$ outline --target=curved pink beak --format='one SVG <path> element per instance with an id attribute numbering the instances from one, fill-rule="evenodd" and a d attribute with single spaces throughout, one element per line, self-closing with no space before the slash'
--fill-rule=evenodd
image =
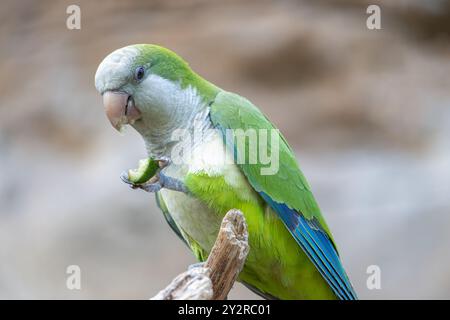
<path id="1" fill-rule="evenodd" d="M 141 117 L 141 112 L 135 107 L 134 102 L 131 96 L 125 93 L 116 91 L 108 91 L 103 94 L 103 102 L 106 114 L 113 127 L 117 130 L 120 130 L 121 126 L 127 124 L 132 124 Z"/>

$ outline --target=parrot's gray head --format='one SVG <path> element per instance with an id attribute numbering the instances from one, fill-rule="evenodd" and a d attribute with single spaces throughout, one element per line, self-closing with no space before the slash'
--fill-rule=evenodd
<path id="1" fill-rule="evenodd" d="M 130 124 L 143 136 L 147 143 L 154 143 L 156 139 L 167 139 L 168 134 L 175 129 L 187 126 L 193 115 L 206 105 L 204 100 L 205 95 L 201 95 L 200 91 L 205 91 L 206 81 L 195 74 L 184 60 L 170 50 L 154 45 L 132 45 L 117 50 L 108 55 L 100 64 L 95 75 L 95 86 L 102 95 L 106 114 L 114 128 L 119 129 L 126 124 Z"/>
<path id="2" fill-rule="evenodd" d="M 136 105 L 133 97 L 136 92 L 136 85 L 141 79 L 145 72 L 144 67 L 139 67 L 135 74 L 131 74 L 131 69 L 138 54 L 137 48 L 131 47 L 126 47 L 115 51 L 109 55 L 100 63 L 95 76 L 95 83 L 96 89 L 102 94 L 106 115 L 115 129 L 119 130 L 125 124 L 134 124 L 134 122 L 142 119 L 142 113 Z"/>

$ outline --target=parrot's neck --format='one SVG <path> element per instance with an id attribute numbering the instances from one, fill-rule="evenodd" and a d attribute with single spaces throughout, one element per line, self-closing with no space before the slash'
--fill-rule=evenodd
<path id="1" fill-rule="evenodd" d="M 196 113 L 192 113 L 185 119 L 189 120 L 182 123 L 177 126 L 169 127 L 155 135 L 150 134 L 144 137 L 144 140 L 148 155 L 150 157 L 156 158 L 167 157 L 171 158 L 173 149 L 176 145 L 179 151 L 182 147 L 185 150 L 192 150 L 209 138 L 210 132 L 213 127 L 212 123 L 209 117 L 209 107 L 205 107 Z"/>
<path id="2" fill-rule="evenodd" d="M 180 141 L 194 143 L 201 143 L 199 139 L 194 139 L 195 135 L 206 133 L 213 126 L 209 117 L 209 108 L 208 103 L 198 91 L 196 88 L 190 85 L 184 88 L 179 84 L 156 76 L 152 76 L 142 84 L 146 86 L 145 91 L 145 97 L 141 97 L 147 102 L 145 115 L 148 117 L 141 123 L 136 122 L 133 126 L 141 135 L 144 139 L 148 155 L 153 158 L 170 157 L 173 149 Z"/>

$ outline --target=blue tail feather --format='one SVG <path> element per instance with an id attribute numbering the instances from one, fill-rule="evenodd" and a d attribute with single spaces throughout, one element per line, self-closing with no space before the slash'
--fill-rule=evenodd
<path id="1" fill-rule="evenodd" d="M 273 201 L 266 193 L 260 192 L 263 198 L 278 214 L 297 242 L 330 286 L 336 296 L 342 300 L 356 300 L 357 296 L 344 270 L 338 254 L 331 240 L 328 236 L 320 227 L 317 221 L 307 219 L 300 213 L 288 207 L 287 205 Z"/>

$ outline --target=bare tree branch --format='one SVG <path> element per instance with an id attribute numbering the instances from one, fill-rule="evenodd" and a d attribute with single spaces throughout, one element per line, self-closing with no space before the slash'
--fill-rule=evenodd
<path id="1" fill-rule="evenodd" d="M 161 291 L 151 299 L 158 300 L 221 300 L 226 298 L 243 267 L 249 250 L 247 226 L 243 214 L 238 210 L 232 208 L 225 216 L 222 221 L 218 236 L 207 260 L 203 267 L 194 267 L 176 277 L 166 288 Z"/>

